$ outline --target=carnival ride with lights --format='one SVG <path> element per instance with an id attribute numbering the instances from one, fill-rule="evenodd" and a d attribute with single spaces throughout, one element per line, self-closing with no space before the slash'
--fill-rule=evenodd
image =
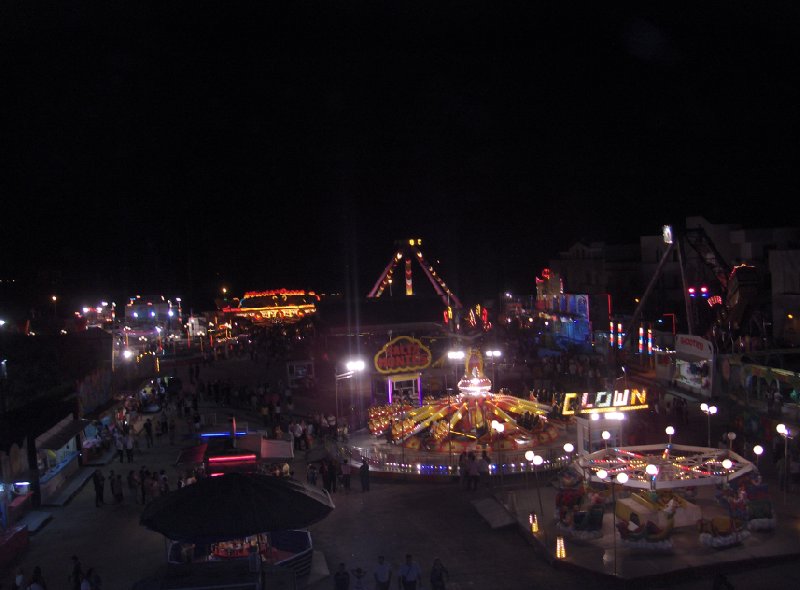
<path id="1" fill-rule="evenodd" d="M 391 290 L 394 273 L 400 260 L 404 260 L 404 290 L 406 295 L 410 296 L 414 294 L 412 275 L 412 259 L 416 261 L 440 298 L 447 307 L 461 308 L 462 304 L 456 295 L 449 289 L 444 281 L 437 273 L 434 267 L 428 263 L 420 249 L 422 239 L 409 239 L 408 241 L 396 241 L 396 251 L 367 296 L 369 298 L 379 298 L 385 291 L 387 287 Z"/>
<path id="2" fill-rule="evenodd" d="M 458 452 L 479 449 L 511 451 L 550 443 L 559 437 L 567 422 L 552 417 L 550 407 L 511 395 L 491 393 L 492 382 L 483 374 L 483 360 L 479 351 L 471 350 L 466 358 L 464 375 L 458 383 L 459 394 L 443 398 L 426 397 L 420 407 L 401 402 L 369 408 L 369 428 L 372 435 L 385 435 L 389 441 L 409 449 L 439 452 Z"/>
<path id="3" fill-rule="evenodd" d="M 234 316 L 247 318 L 256 325 L 271 323 L 291 323 L 296 322 L 307 316 L 313 315 L 316 311 L 316 304 L 320 299 L 319 295 L 310 291 L 280 289 L 278 290 L 246 292 L 237 307 L 226 307 L 221 310 L 225 313 Z"/>
<path id="4" fill-rule="evenodd" d="M 614 495 L 614 509 L 617 522 L 616 527 L 624 545 L 635 548 L 672 549 L 669 537 L 674 527 L 697 526 L 700 543 L 719 548 L 738 544 L 750 534 L 748 530 L 768 530 L 774 527 L 774 520 L 766 492 L 755 465 L 731 450 L 668 444 L 631 447 L 607 448 L 578 458 L 573 466 L 583 474 L 583 481 L 571 488 L 572 493 L 556 499 L 561 522 L 567 509 L 577 510 L 587 488 L 610 483 L 613 492 L 618 482 L 627 495 Z M 716 501 L 728 512 L 727 516 L 703 517 L 700 507 L 691 501 L 696 498 L 698 487 L 714 486 L 719 490 L 715 495 Z"/>

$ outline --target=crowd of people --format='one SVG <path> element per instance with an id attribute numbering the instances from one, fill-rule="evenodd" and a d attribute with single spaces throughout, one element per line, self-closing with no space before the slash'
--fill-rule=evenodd
<path id="1" fill-rule="evenodd" d="M 368 581 L 371 577 L 376 590 L 389 590 L 393 579 L 397 580 L 397 590 L 421 590 L 425 583 L 425 575 L 421 567 L 411 554 L 406 554 L 404 562 L 396 568 L 381 555 L 377 556 L 377 563 L 372 567 L 371 571 L 358 567 L 348 569 L 345 563 L 341 562 L 333 575 L 334 590 L 366 590 Z M 435 557 L 429 571 L 427 578 L 430 590 L 445 590 L 449 579 L 449 572 L 440 558 Z"/>

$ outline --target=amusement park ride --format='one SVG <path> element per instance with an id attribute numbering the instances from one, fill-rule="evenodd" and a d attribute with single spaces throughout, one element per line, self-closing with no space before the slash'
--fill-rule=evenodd
<path id="1" fill-rule="evenodd" d="M 566 427 L 566 422 L 552 414 L 549 406 L 510 395 L 491 392 L 492 382 L 485 376 L 481 352 L 472 349 L 466 357 L 464 374 L 458 383 L 459 394 L 441 398 L 425 398 L 421 407 L 406 401 L 370 408 L 369 431 L 374 435 L 386 434 L 389 440 L 406 448 L 441 452 L 469 450 L 484 448 L 494 450 L 516 450 L 547 444 L 555 440 Z"/>
<path id="2" fill-rule="evenodd" d="M 396 250 L 391 259 L 367 296 L 369 298 L 379 298 L 385 291 L 387 287 L 391 290 L 395 272 L 400 261 L 404 259 L 404 285 L 405 293 L 408 297 L 414 294 L 412 274 L 412 261 L 416 261 L 440 298 L 447 307 L 462 308 L 461 303 L 457 296 L 449 289 L 444 281 L 437 273 L 433 266 L 427 262 L 421 250 L 422 240 L 417 238 L 413 238 L 405 241 L 399 240 L 395 243 Z"/>
<path id="3" fill-rule="evenodd" d="M 764 325 L 757 308 L 759 276 L 756 267 L 745 264 L 731 266 L 726 262 L 704 230 L 700 227 L 684 229 L 681 236 L 676 235 L 671 226 L 663 226 L 663 241 L 667 246 L 649 283 L 627 327 L 625 343 L 634 339 L 628 338 L 639 319 L 651 293 L 662 274 L 666 262 L 676 252 L 682 280 L 688 335 L 702 335 L 713 341 L 720 352 L 731 352 L 740 336 L 755 336 L 761 339 L 766 337 Z M 685 260 L 687 248 L 691 248 L 704 267 L 710 270 L 722 294 L 703 299 L 713 311 L 713 320 L 707 325 L 703 325 L 692 306 L 695 290 L 687 285 Z"/>

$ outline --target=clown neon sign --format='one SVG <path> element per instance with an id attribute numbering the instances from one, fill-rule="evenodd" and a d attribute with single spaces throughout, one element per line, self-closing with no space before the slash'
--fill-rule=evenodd
<path id="1" fill-rule="evenodd" d="M 588 393 L 587 391 L 582 394 L 574 393 L 566 393 L 564 398 L 562 415 L 572 415 L 577 413 L 588 414 L 597 413 L 620 412 L 645 409 L 649 407 L 646 400 L 646 390 L 633 390 L 626 389 L 622 391 Z"/>

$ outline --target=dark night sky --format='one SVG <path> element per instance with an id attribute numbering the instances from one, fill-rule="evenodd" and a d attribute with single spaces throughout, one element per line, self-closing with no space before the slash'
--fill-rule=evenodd
<path id="1" fill-rule="evenodd" d="M 792 2 L 705 4 L 598 3 L 592 8 L 533 2 L 73 2 L 60 4 L 15 1 L 0 7 L 2 161 L 1 276 L 36 276 L 65 293 L 125 296 L 145 290 L 201 300 L 226 285 L 236 294 L 251 289 L 289 287 L 342 292 L 349 272 L 365 294 L 391 256 L 394 239 L 422 236 L 428 258 L 441 261 L 440 272 L 462 299 L 493 295 L 504 289 L 532 292 L 533 278 L 550 259 L 581 237 L 628 243 L 692 215 L 705 215 L 711 222 L 778 225 L 797 223 L 777 203 L 797 196 L 800 17 Z"/>

